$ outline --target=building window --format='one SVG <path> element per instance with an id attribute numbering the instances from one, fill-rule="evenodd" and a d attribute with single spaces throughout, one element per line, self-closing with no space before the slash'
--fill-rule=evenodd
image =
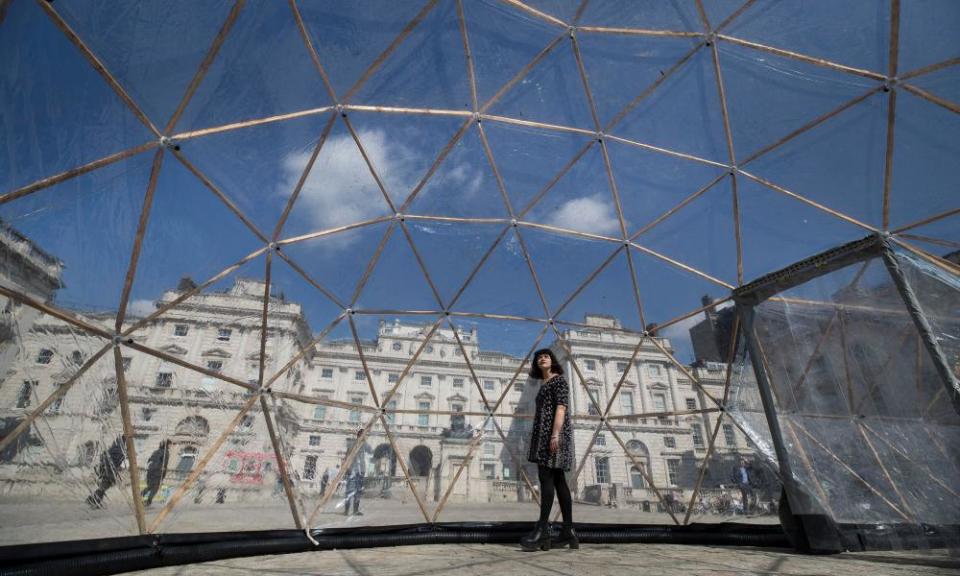
<path id="1" fill-rule="evenodd" d="M 393 424 L 395 421 L 396 413 L 395 415 L 396 405 L 396 400 L 392 400 L 387 403 L 386 410 L 385 418 L 388 423 Z"/>
<path id="2" fill-rule="evenodd" d="M 122 360 L 122 369 L 124 373 L 128 372 L 131 366 L 132 362 L 132 358 L 130 357 L 123 357 Z"/>
<path id="3" fill-rule="evenodd" d="M 49 412 L 53 414 L 59 414 L 64 400 L 64 395 L 59 395 L 61 396 L 57 397 L 50 407 Z M 58 390 L 62 386 L 63 382 L 56 382 L 52 385 L 54 386 L 54 390 Z"/>
<path id="4" fill-rule="evenodd" d="M 403 348 L 402 347 L 401 343 L 398 342 L 394 342 L 392 345 L 392 349 L 395 351 L 399 351 Z"/>
<path id="5" fill-rule="evenodd" d="M 306 480 L 311 480 L 315 479 L 316 475 L 317 459 L 318 461 L 317 455 L 310 455 L 305 458 L 303 472 L 303 478 Z"/>
<path id="6" fill-rule="evenodd" d="M 646 480 L 643 474 L 637 466 L 633 466 L 630 471 L 631 485 L 632 489 L 641 489 L 646 488 Z"/>
<path id="7" fill-rule="evenodd" d="M 600 414 L 599 407 L 599 402 L 598 398 L 599 392 L 596 388 L 587 388 L 588 393 L 591 401 L 588 404 L 588 415 L 599 416 Z"/>
<path id="8" fill-rule="evenodd" d="M 326 412 L 326 406 L 322 405 L 318 405 L 314 407 L 313 419 L 318 420 L 325 420 Z"/>
<path id="9" fill-rule="evenodd" d="M 141 417 L 144 422 L 149 422 L 152 418 L 156 411 L 156 408 L 144 407 L 141 410 Z"/>
<path id="10" fill-rule="evenodd" d="M 188 335 L 188 326 L 183 324 L 177 324 L 174 328 L 174 336 L 182 337 Z"/>
<path id="11" fill-rule="evenodd" d="M 227 328 L 219 328 L 217 335 L 217 340 L 226 342 L 231 340 L 232 330 Z"/>
<path id="12" fill-rule="evenodd" d="M 38 354 L 36 361 L 37 364 L 50 364 L 53 356 L 53 351 L 48 349 L 42 349 Z"/>
<path id="13" fill-rule="evenodd" d="M 425 376 L 421 376 L 420 381 L 421 386 L 425 387 L 429 387 L 432 386 L 432 378 L 433 377 L 424 375 Z"/>
<path id="14" fill-rule="evenodd" d="M 667 462 L 668 479 L 668 483 L 672 486 L 677 486 L 679 483 L 679 477 L 680 459 L 668 459 Z"/>
<path id="15" fill-rule="evenodd" d="M 625 372 L 628 368 L 628 363 L 624 362 L 617 362 L 616 367 L 618 372 L 621 373 Z"/>
<path id="16" fill-rule="evenodd" d="M 484 390 L 494 390 L 495 388 L 495 380 L 485 379 L 483 383 Z"/>
<path id="17" fill-rule="evenodd" d="M 635 410 L 634 404 L 633 393 L 629 391 L 621 391 L 620 396 L 622 413 L 626 415 L 634 414 Z"/>
<path id="18" fill-rule="evenodd" d="M 734 426 L 729 424 L 724 424 L 723 429 L 726 446 L 736 446 L 736 440 L 734 430 Z"/>
<path id="19" fill-rule="evenodd" d="M 455 403 L 451 404 L 451 411 L 457 413 L 462 412 L 463 410 L 463 405 L 459 403 Z"/>
<path id="20" fill-rule="evenodd" d="M 596 369 L 596 363 L 594 360 L 590 359 L 585 359 L 584 362 L 584 366 L 587 371 L 595 371 Z"/>
<path id="21" fill-rule="evenodd" d="M 220 372 L 223 366 L 223 362 L 219 360 L 211 360 L 207 362 L 207 368 L 215 372 Z"/>
<path id="22" fill-rule="evenodd" d="M 308 440 L 309 446 L 316 447 L 316 446 L 320 446 L 321 442 L 321 436 L 319 435 L 310 435 Z"/>
<path id="23" fill-rule="evenodd" d="M 425 349 L 425 352 L 429 354 L 433 353 L 434 351 L 434 347 L 431 345 L 427 345 Z"/>
<path id="24" fill-rule="evenodd" d="M 495 471 L 495 464 L 489 463 L 483 465 L 483 470 L 484 478 L 490 480 L 495 479 L 496 476 Z"/>
<path id="25" fill-rule="evenodd" d="M 655 412 L 666 412 L 666 398 L 664 394 L 654 394 L 653 396 L 654 408 Z"/>
<path id="26" fill-rule="evenodd" d="M 600 447 L 606 446 L 606 442 L 605 435 L 604 433 L 598 433 L 596 436 L 595 442 L 595 446 L 602 446 Z"/>
<path id="27" fill-rule="evenodd" d="M 452 384 L 454 388 L 462 388 L 464 385 L 464 379 L 462 378 L 453 378 L 453 382 Z"/>
<path id="28" fill-rule="evenodd" d="M 693 398 L 686 398 L 685 401 L 686 409 L 689 410 L 696 410 L 696 400 Z"/>
<path id="29" fill-rule="evenodd" d="M 422 413 L 418 415 L 418 425 L 422 427 L 429 426 L 429 414 Z M 429 401 L 423 401 L 418 403 L 418 410 L 424 412 L 429 411 L 431 406 Z"/>
<path id="30" fill-rule="evenodd" d="M 357 381 L 365 381 L 366 379 L 366 375 L 364 371 L 362 370 L 358 370 L 356 371 L 355 372 L 354 379 Z"/>
<path id="31" fill-rule="evenodd" d="M 172 385 L 173 377 L 173 373 L 169 372 L 158 372 L 156 378 L 156 387 L 168 388 Z"/>
<path id="32" fill-rule="evenodd" d="M 656 364 L 648 364 L 647 369 L 648 375 L 658 377 L 661 375 L 661 367 Z"/>
<path id="33" fill-rule="evenodd" d="M 395 383 L 397 382 L 399 378 L 399 374 L 395 373 L 389 373 L 388 376 L 388 383 Z"/>
<path id="34" fill-rule="evenodd" d="M 518 381 L 514 383 L 513 387 L 514 391 L 518 393 L 522 393 L 524 389 L 524 384 Z"/>
<path id="35" fill-rule="evenodd" d="M 80 351 L 76 350 L 71 353 L 71 360 L 74 364 L 78 365 L 82 365 L 84 361 L 83 355 Z"/>
<path id="36" fill-rule="evenodd" d="M 350 410 L 349 416 L 349 420 L 352 424 L 360 421 L 360 410 L 357 408 Z M 358 406 L 363 404 L 363 396 L 351 396 L 351 403 Z"/>
<path id="37" fill-rule="evenodd" d="M 676 448 L 676 442 L 675 437 L 671 436 L 665 436 L 663 437 L 664 445 L 667 448 Z"/>
<path id="38" fill-rule="evenodd" d="M 606 484 L 610 482 L 609 465 L 609 458 L 604 456 L 595 457 L 596 481 L 597 484 Z"/>
<path id="39" fill-rule="evenodd" d="M 704 448 L 704 439 L 702 431 L 701 425 L 696 423 L 691 425 L 693 443 L 695 448 L 702 449 Z"/>
<path id="40" fill-rule="evenodd" d="M 321 373 L 321 378 L 328 379 L 332 379 L 333 377 L 333 369 L 331 368 L 322 368 Z"/>

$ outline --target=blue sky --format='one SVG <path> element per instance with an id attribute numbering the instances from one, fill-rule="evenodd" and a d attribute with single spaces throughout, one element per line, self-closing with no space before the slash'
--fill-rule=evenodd
<path id="1" fill-rule="evenodd" d="M 34 2 L 13 2 L 0 33 L 0 134 L 0 193 L 154 139 Z M 452 310 L 545 317 L 520 246 L 532 256 L 551 314 L 617 249 L 608 267 L 558 315 L 558 320 L 580 321 L 588 311 L 615 315 L 629 328 L 641 328 L 630 271 L 635 272 L 646 322 L 662 322 L 699 307 L 702 294 L 724 297 L 728 288 L 631 247 L 629 261 L 621 243 L 580 238 L 524 226 L 508 231 Z M 704 47 L 606 134 L 702 158 L 695 161 L 608 139 L 606 146 L 628 237 L 727 171 L 727 145 L 710 48 Z M 2 206 L 0 216 L 65 263 L 65 287 L 56 299 L 64 306 L 111 310 L 118 303 L 154 153 L 149 151 Z M 164 128 L 231 7 L 229 2 L 129 5 L 109 12 L 81 2 L 54 5 L 158 127 Z M 173 133 L 328 106 L 331 102 L 284 2 L 247 4 Z M 482 125 L 515 216 L 583 147 L 590 147 L 549 193 L 519 218 L 524 221 L 621 239 L 621 223 L 600 145 L 589 135 L 488 120 Z M 742 168 L 870 225 L 881 225 L 888 94 L 878 90 L 855 107 Z M 142 310 L 185 275 L 204 280 L 263 244 L 171 154 L 165 154 L 131 299 Z M 878 86 L 879 82 L 720 41 L 718 53 L 724 77 L 735 154 L 742 159 L 811 120 Z M 271 233 L 330 117 L 326 113 L 183 140 L 181 151 L 267 235 Z M 886 4 L 759 2 L 723 31 L 733 36 L 885 74 L 889 20 Z M 351 98 L 352 104 L 471 111 L 473 106 L 455 3 L 443 0 Z M 958 207 L 958 115 L 900 90 L 891 189 L 891 228 Z M 737 178 L 745 281 L 868 232 L 743 177 Z M 284 238 L 392 214 L 342 118 L 335 121 L 282 234 Z M 302 2 L 303 19 L 335 91 L 340 99 L 421 7 L 416 3 Z M 577 38 L 599 120 L 603 125 L 696 45 L 697 39 L 582 33 Z M 738 282 L 732 179 L 728 176 L 670 218 L 634 239 L 637 243 L 732 286 Z M 348 117 L 395 206 L 400 206 L 465 118 L 354 111 Z M 464 3 L 481 106 L 563 30 L 496 1 Z M 510 219 L 476 126 L 469 129 L 406 211 L 410 215 Z M 570 39 L 566 38 L 487 112 L 496 116 L 595 130 Z M 454 224 L 410 219 L 406 227 L 438 289 L 446 306 L 503 229 L 506 223 Z M 284 247 L 285 253 L 348 306 L 359 278 L 390 225 L 383 223 Z M 440 310 L 403 233 L 396 225 L 378 266 L 354 306 L 361 309 Z M 958 4 L 944 1 L 926 9 L 903 5 L 900 70 L 907 71 L 959 55 L 946 38 L 960 21 Z M 702 31 L 693 1 L 655 3 L 642 12 L 596 1 L 584 12 L 581 25 Z M 276 264 L 273 278 L 288 299 L 302 303 L 314 331 L 324 326 L 341 311 L 284 263 Z M 500 321 L 484 323 L 481 341 L 512 353 L 525 352 L 529 330 Z M 916 86 L 957 102 L 956 68 L 917 78 Z M 960 243 L 956 217 L 923 228 L 931 238 Z M 741 4 L 731 1 L 704 2 L 714 25 Z M 533 2 L 546 12 L 569 19 L 575 3 Z M 667 332 L 687 361 L 686 322 Z M 236 274 L 263 276 L 262 258 Z"/>

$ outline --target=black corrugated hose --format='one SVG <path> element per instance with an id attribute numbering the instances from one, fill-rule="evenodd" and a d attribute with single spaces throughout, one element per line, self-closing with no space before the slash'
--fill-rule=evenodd
<path id="1" fill-rule="evenodd" d="M 58 576 L 103 575 L 166 566 L 187 564 L 238 557 L 305 552 L 320 550 L 436 544 L 514 544 L 530 528 L 529 523 L 480 524 L 476 523 L 447 523 L 442 524 L 326 530 L 312 532 L 319 545 L 314 545 L 303 532 L 294 530 L 189 534 L 172 534 L 0 547 L 0 576 Z M 726 523 L 679 526 L 578 524 L 578 532 L 582 543 L 663 543 L 705 545 L 724 545 L 789 548 L 790 544 L 780 525 L 768 526 Z"/>

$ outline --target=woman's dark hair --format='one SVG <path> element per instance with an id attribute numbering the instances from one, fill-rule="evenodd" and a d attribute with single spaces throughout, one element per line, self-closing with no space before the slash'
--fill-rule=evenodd
<path id="1" fill-rule="evenodd" d="M 543 380 L 544 378 L 541 370 L 537 362 L 537 358 L 542 355 L 548 355 L 551 359 L 551 368 L 553 373 L 560 375 L 564 374 L 564 371 L 560 363 L 550 348 L 544 348 L 536 351 L 533 355 L 531 368 L 529 375 L 533 378 Z"/>

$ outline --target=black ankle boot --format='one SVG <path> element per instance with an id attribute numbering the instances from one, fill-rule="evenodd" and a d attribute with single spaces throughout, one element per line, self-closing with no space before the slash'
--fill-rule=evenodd
<path id="1" fill-rule="evenodd" d="M 548 551 L 551 547 L 549 528 L 549 523 L 537 522 L 533 530 L 521 539 L 521 545 L 524 550 L 533 551 L 538 549 Z"/>
<path id="2" fill-rule="evenodd" d="M 559 537 L 554 543 L 557 547 L 569 546 L 570 549 L 579 549 L 579 539 L 572 524 L 564 524 L 561 529 Z"/>

